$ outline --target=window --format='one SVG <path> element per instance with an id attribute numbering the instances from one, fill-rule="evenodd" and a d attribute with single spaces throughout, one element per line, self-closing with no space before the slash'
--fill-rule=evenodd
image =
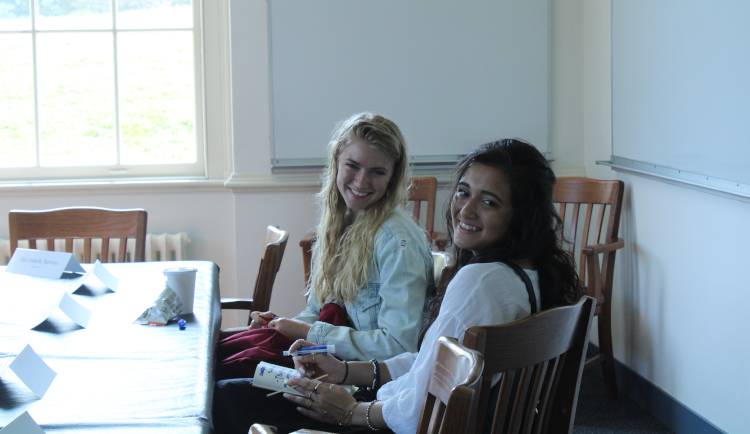
<path id="1" fill-rule="evenodd" d="M 172 176 L 205 176 L 204 157 L 200 1 L 188 0 L 0 0 L 0 163 L 0 179 L 96 178 Z"/>

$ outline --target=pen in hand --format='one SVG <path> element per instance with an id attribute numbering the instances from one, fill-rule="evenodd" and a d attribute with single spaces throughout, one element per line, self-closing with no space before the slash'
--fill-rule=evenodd
<path id="1" fill-rule="evenodd" d="M 288 351 L 283 351 L 282 356 L 300 356 L 310 354 L 335 354 L 335 345 L 321 345 L 319 346 L 315 346 L 299 348 L 297 351 L 291 353 Z"/>
<path id="2" fill-rule="evenodd" d="M 267 397 L 281 393 L 282 393 L 295 388 L 297 386 L 291 386 L 284 389 L 267 394 Z M 325 374 L 311 380 L 309 381 L 317 381 L 329 375 Z"/>

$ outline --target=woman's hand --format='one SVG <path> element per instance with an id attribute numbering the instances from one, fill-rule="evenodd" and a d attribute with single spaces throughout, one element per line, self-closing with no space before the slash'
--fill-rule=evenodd
<path id="1" fill-rule="evenodd" d="M 263 328 L 267 327 L 270 322 L 277 316 L 270 311 L 266 312 L 253 311 L 249 314 L 252 320 L 249 329 L 254 329 Z"/>
<path id="2" fill-rule="evenodd" d="M 272 318 L 268 323 L 268 328 L 273 328 L 293 339 L 302 339 L 306 338 L 312 325 L 302 321 L 285 318 Z"/>
<path id="3" fill-rule="evenodd" d="M 290 378 L 287 382 L 288 386 L 296 386 L 296 390 L 305 396 L 298 396 L 285 393 L 284 397 L 298 405 L 298 412 L 316 420 L 333 424 L 350 425 L 353 407 L 357 404 L 356 399 L 344 388 L 328 383 L 297 378 Z"/>
<path id="4" fill-rule="evenodd" d="M 332 356 L 325 354 L 316 353 L 314 357 L 310 354 L 297 356 L 294 357 L 295 369 L 304 376 L 309 378 L 318 377 L 327 373 L 326 382 L 339 384 L 345 380 L 346 369 L 346 365 L 341 361 Z M 288 351 L 292 353 L 303 347 L 315 346 L 316 344 L 306 341 L 300 339 L 294 342 Z"/>

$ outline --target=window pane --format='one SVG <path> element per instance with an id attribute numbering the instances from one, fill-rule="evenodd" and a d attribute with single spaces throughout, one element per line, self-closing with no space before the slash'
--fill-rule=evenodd
<path id="1" fill-rule="evenodd" d="M 39 114 L 40 130 L 40 165 L 45 166 L 95 165 L 116 164 L 116 146 L 114 128 L 115 115 L 112 35 L 108 33 L 68 33 L 56 34 L 37 34 L 37 53 L 39 98 L 40 102 Z"/>
<path id="2" fill-rule="evenodd" d="M 35 0 L 37 5 L 36 28 L 42 30 L 59 30 L 70 29 L 74 30 L 91 29 L 112 29 L 111 0 Z"/>
<path id="3" fill-rule="evenodd" d="M 33 74 L 31 34 L 0 34 L 0 91 L 0 167 L 17 167 L 34 166 L 36 162 L 34 116 Z"/>
<path id="4" fill-rule="evenodd" d="M 118 0 L 117 28 L 122 29 L 172 28 L 191 28 L 193 24 L 192 9 L 190 0 Z"/>
<path id="5" fill-rule="evenodd" d="M 194 128 L 195 108 L 192 31 L 165 31 L 161 32 L 130 32 L 118 34 L 118 55 L 120 94 L 121 144 L 121 160 L 123 164 L 180 163 L 192 163 L 196 161 L 196 141 Z"/>
<path id="6" fill-rule="evenodd" d="M 0 0 L 0 30 L 29 30 L 31 26 L 29 0 Z"/>

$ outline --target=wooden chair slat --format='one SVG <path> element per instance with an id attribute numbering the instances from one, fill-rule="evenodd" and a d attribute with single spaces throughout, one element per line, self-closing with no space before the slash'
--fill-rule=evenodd
<path id="1" fill-rule="evenodd" d="M 119 241 L 118 251 L 117 256 L 115 260 L 119 262 L 123 262 L 127 261 L 126 254 L 127 239 L 120 238 Z M 169 255 L 169 252 L 163 252 L 163 254 L 165 254 Z M 166 259 L 171 260 L 171 256 Z M 109 251 L 107 248 L 107 252 Z"/>
<path id="2" fill-rule="evenodd" d="M 83 245 L 84 245 L 83 258 L 83 262 L 88 263 L 95 262 L 95 260 L 92 260 L 92 239 L 90 238 L 84 238 Z"/>

